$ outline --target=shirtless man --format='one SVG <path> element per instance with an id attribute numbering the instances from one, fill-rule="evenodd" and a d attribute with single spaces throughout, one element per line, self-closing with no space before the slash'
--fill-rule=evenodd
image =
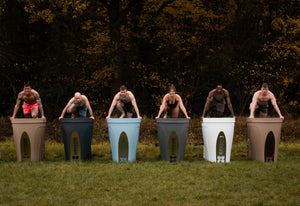
<path id="1" fill-rule="evenodd" d="M 38 118 L 38 110 L 40 110 L 41 116 L 41 117 L 45 122 L 46 120 L 46 119 L 44 115 L 43 107 L 41 101 L 41 99 L 39 93 L 31 88 L 30 84 L 25 84 L 24 87 L 23 91 L 20 92 L 17 97 L 16 105 L 15 105 L 12 117 L 10 117 L 10 120 L 13 120 L 15 117 L 20 106 L 22 101 L 23 101 L 23 106 L 22 104 L 23 111 L 25 118 Z"/>
<path id="2" fill-rule="evenodd" d="M 93 112 L 90 105 L 88 98 L 84 95 L 82 95 L 78 92 L 77 91 L 74 95 L 74 97 L 70 99 L 68 103 L 63 110 L 60 117 L 59 116 L 59 120 L 63 118 L 66 112 L 68 113 L 72 113 L 71 117 L 74 118 L 75 118 L 77 112 L 79 116 L 85 118 L 87 117 L 87 110 L 89 110 L 90 118 L 93 119 L 94 119 Z"/>
<path id="3" fill-rule="evenodd" d="M 120 117 L 121 118 L 125 117 L 126 113 L 127 114 L 127 118 L 132 118 L 134 110 L 136 112 L 137 116 L 137 118 L 142 118 L 139 113 L 138 107 L 136 101 L 136 100 L 132 92 L 128 91 L 126 86 L 122 85 L 120 88 L 120 92 L 119 92 L 115 95 L 108 113 L 108 115 L 106 118 L 106 119 L 110 118 L 115 106 L 116 106 L 118 110 L 122 113 Z"/>
<path id="4" fill-rule="evenodd" d="M 171 114 L 171 118 L 178 118 L 179 112 L 179 106 L 182 111 L 187 119 L 190 119 L 184 106 L 181 97 L 177 94 L 176 93 L 176 88 L 173 86 L 175 85 L 171 85 L 169 89 L 169 93 L 164 96 L 159 112 L 156 118 L 154 119 L 158 119 L 162 113 L 163 111 L 164 113 L 164 117 L 162 118 L 167 118 L 168 112 L 172 113 Z"/>
<path id="5" fill-rule="evenodd" d="M 258 109 L 259 109 L 260 113 L 260 117 L 267 117 L 268 109 L 269 106 L 268 103 L 271 99 L 271 102 L 275 110 L 278 114 L 281 119 L 284 119 L 284 117 L 282 116 L 276 101 L 275 97 L 273 93 L 269 91 L 268 85 L 267 83 L 263 83 L 260 91 L 255 92 L 251 103 L 249 108 L 250 110 L 250 114 L 249 118 L 251 119 L 254 118 L 255 110 Z"/>
<path id="6" fill-rule="evenodd" d="M 225 90 L 221 84 L 217 84 L 217 87 L 211 91 L 209 92 L 203 112 L 203 113 L 201 118 L 202 120 L 207 112 L 207 117 L 210 117 L 210 113 L 213 108 L 214 107 L 217 113 L 217 116 L 222 118 L 225 108 L 226 101 L 227 101 L 228 108 L 230 111 L 233 117 L 235 117 L 231 102 L 229 94 L 229 93 L 226 89 Z"/>

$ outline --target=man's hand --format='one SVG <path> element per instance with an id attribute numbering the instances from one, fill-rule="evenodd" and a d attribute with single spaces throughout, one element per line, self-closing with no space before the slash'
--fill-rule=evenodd
<path id="1" fill-rule="evenodd" d="M 248 119 L 250 121 L 248 122 L 252 122 L 254 118 L 251 114 Z"/>
<path id="2" fill-rule="evenodd" d="M 41 118 L 46 122 L 46 117 L 43 115 Z"/>

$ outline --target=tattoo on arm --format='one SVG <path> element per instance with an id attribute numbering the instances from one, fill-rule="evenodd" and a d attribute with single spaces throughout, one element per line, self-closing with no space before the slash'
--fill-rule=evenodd
<path id="1" fill-rule="evenodd" d="M 41 100 L 40 97 L 41 96 L 37 93 L 36 92 L 35 97 L 37 101 Z"/>
<path id="2" fill-rule="evenodd" d="M 42 116 L 44 116 L 44 112 L 43 107 L 40 96 L 37 92 L 35 95 L 36 101 L 39 107 L 39 109 L 41 113 Z"/>
<path id="3" fill-rule="evenodd" d="M 17 98 L 16 103 L 19 107 L 21 104 L 22 99 L 22 95 L 20 92 Z"/>

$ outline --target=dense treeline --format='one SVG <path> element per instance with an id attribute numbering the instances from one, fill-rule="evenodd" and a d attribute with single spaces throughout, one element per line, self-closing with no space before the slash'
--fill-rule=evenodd
<path id="1" fill-rule="evenodd" d="M 142 115 L 156 115 L 162 98 L 170 84 L 174 83 L 191 116 L 201 115 L 208 92 L 215 87 L 217 82 L 221 82 L 230 93 L 235 113 L 240 114 L 247 114 L 250 101 L 254 92 L 259 89 L 262 82 L 268 82 L 271 90 L 275 95 L 283 115 L 300 113 L 300 0 L 193 0 L 189 1 L 177 0 L 16 0 L 0 0 L 0 71 L 1 85 L 0 89 L 1 99 L 0 108 L 2 116 L 11 115 L 17 94 L 22 90 L 24 83 L 30 81 L 32 87 L 40 93 L 47 118 L 52 119 L 58 117 L 66 103 L 73 95 L 75 91 L 80 91 L 88 97 L 96 114 L 100 116 L 105 116 L 114 95 L 121 84 L 125 84 L 135 95 Z"/>

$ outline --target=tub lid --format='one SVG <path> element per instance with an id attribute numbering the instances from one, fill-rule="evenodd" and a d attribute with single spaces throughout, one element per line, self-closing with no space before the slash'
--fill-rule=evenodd
<path id="1" fill-rule="evenodd" d="M 207 122 L 212 123 L 227 123 L 231 122 L 229 123 L 235 122 L 235 118 L 229 118 L 225 117 L 225 118 L 223 117 L 221 118 L 203 118 L 203 123 Z"/>
<path id="2" fill-rule="evenodd" d="M 141 119 L 139 118 L 108 118 L 107 121 L 108 124 L 125 124 L 140 123 L 141 121 Z"/>
<path id="3" fill-rule="evenodd" d="M 61 123 L 86 123 L 93 122 L 94 120 L 90 118 L 63 118 L 59 121 L 61 121 Z"/>
<path id="4" fill-rule="evenodd" d="M 157 121 L 157 123 L 164 124 L 164 123 L 169 124 L 176 124 L 189 123 L 189 119 L 185 118 L 159 118 L 155 121 Z"/>
<path id="5" fill-rule="evenodd" d="M 250 118 L 247 118 L 247 123 L 280 123 L 284 121 L 280 118 L 253 118 L 251 121 Z"/>
<path id="6" fill-rule="evenodd" d="M 41 118 L 16 118 L 11 121 L 13 125 L 14 124 L 31 124 L 42 123 L 46 123 L 46 121 L 45 121 Z"/>

